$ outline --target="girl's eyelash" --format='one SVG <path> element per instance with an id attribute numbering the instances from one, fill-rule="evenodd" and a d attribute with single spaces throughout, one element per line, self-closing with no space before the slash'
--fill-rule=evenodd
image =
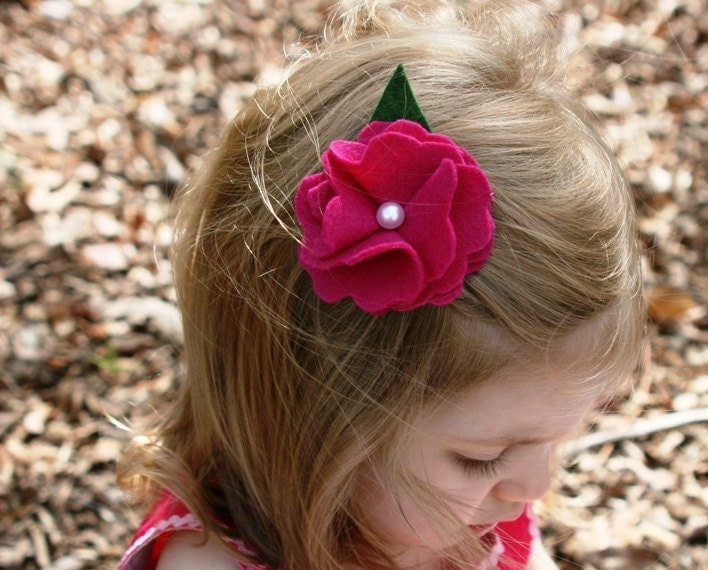
<path id="1" fill-rule="evenodd" d="M 458 454 L 454 454 L 454 458 L 456 462 L 462 469 L 466 475 L 480 475 L 488 477 L 494 477 L 498 472 L 504 461 L 503 453 L 491 460 L 479 460 L 466 457 Z"/>

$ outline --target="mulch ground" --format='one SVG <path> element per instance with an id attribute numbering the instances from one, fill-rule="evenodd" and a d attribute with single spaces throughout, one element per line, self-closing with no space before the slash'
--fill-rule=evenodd
<path id="1" fill-rule="evenodd" d="M 169 196 L 257 83 L 277 81 L 284 57 L 296 52 L 295 41 L 318 34 L 328 1 L 112 0 L 0 1 L 0 458 L 0 568 L 114 568 L 140 517 L 128 509 L 115 482 L 115 463 L 128 438 L 120 423 L 137 422 L 153 413 L 152 402 L 168 398 L 180 373 L 180 333 L 165 250 L 170 238 Z M 557 486 L 562 497 L 543 524 L 548 543 L 565 569 L 707 568 L 708 500 L 708 273 L 707 269 L 708 13 L 704 0 L 608 0 L 604 2 L 554 1 L 569 49 L 587 46 L 571 67 L 570 79 L 604 123 L 607 134 L 626 168 L 639 207 L 651 316 L 652 364 L 635 389 L 591 426 L 595 438 L 570 442 Z"/>

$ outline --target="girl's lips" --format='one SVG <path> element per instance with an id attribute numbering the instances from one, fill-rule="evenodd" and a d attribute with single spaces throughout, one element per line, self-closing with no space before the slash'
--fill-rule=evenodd
<path id="1" fill-rule="evenodd" d="M 493 530 L 500 522 L 511 521 L 518 519 L 524 511 L 525 507 L 522 507 L 520 511 L 508 518 L 501 519 L 493 523 L 476 525 L 469 525 L 468 528 L 479 537 L 483 537 Z"/>
<path id="2" fill-rule="evenodd" d="M 495 528 L 496 524 L 489 524 L 487 525 L 470 525 L 469 527 L 472 532 L 479 537 L 481 537 L 489 533 Z"/>

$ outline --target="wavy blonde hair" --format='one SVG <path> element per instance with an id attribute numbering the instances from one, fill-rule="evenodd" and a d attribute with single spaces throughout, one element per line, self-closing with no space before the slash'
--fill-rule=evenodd
<path id="1" fill-rule="evenodd" d="M 553 29 L 537 5 L 519 1 L 494 0 L 469 2 L 345 2 L 318 50 L 299 61 L 281 86 L 259 90 L 233 121 L 203 167 L 181 191 L 172 259 L 185 336 L 186 377 L 176 404 L 157 427 L 152 445 L 134 449 L 122 475 L 152 497 L 165 487 L 182 499 L 212 533 L 242 538 L 257 551 L 259 562 L 292 569 L 336 569 L 352 562 L 367 568 L 392 566 L 382 543 L 360 518 L 352 501 L 358 467 L 384 448 L 395 454 L 402 430 L 434 403 L 489 378 L 519 356 L 551 355 L 560 342 L 588 323 L 595 323 L 596 368 L 625 376 L 636 364 L 643 328 L 641 281 L 630 196 L 616 162 L 595 131 L 584 109 L 562 86 L 563 65 L 556 55 Z M 321 152 L 335 139 L 356 139 L 398 63 L 404 63 L 419 102 L 435 132 L 444 133 L 468 150 L 484 168 L 494 188 L 495 248 L 483 270 L 467 278 L 464 294 L 451 305 L 372 317 L 348 301 L 328 305 L 317 298 L 295 255 L 301 234 L 293 214 L 293 197 L 301 178 L 319 169 Z M 227 531 L 216 521 L 232 522 Z"/>

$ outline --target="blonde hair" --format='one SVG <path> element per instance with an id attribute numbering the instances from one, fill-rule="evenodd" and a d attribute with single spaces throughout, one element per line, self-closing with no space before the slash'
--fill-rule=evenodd
<path id="1" fill-rule="evenodd" d="M 258 91 L 233 121 L 200 172 L 181 191 L 172 259 L 185 336 L 186 380 L 174 407 L 157 429 L 155 445 L 137 450 L 124 477 L 137 473 L 150 493 L 167 487 L 187 504 L 211 531 L 243 539 L 257 551 L 260 562 L 290 568 L 336 569 L 353 561 L 368 568 L 392 563 L 352 506 L 355 473 L 364 460 L 385 448 L 394 449 L 400 430 L 433 402 L 488 378 L 522 355 L 548 354 L 563 339 L 591 321 L 603 330 L 594 346 L 602 356 L 597 366 L 624 374 L 634 366 L 643 331 L 640 270 L 634 238 L 631 200 L 617 164 L 594 130 L 583 108 L 561 87 L 562 70 L 547 17 L 532 3 L 499 0 L 469 2 L 347 2 L 326 33 L 322 47 L 296 64 L 283 85 Z M 478 160 L 494 186 L 495 247 L 483 271 L 468 277 L 463 295 L 451 305 L 373 317 L 347 301 L 329 305 L 317 298 L 296 254 L 301 232 L 293 214 L 293 197 L 301 178 L 320 169 L 320 154 L 334 139 L 354 139 L 366 123 L 393 70 L 402 62 L 433 131 L 448 135 Z M 231 531 L 217 525 L 216 521 L 235 521 Z"/>

